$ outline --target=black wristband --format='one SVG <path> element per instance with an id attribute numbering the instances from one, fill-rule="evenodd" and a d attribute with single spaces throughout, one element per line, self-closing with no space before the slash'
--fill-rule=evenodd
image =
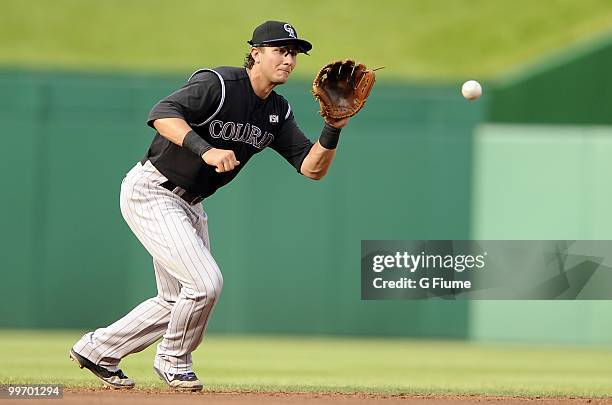
<path id="1" fill-rule="evenodd" d="M 201 157 L 204 153 L 212 148 L 212 146 L 197 134 L 195 131 L 191 130 L 185 136 L 183 140 L 182 146 L 197 155 Z"/>
<path id="2" fill-rule="evenodd" d="M 329 149 L 335 149 L 338 143 L 341 130 L 340 128 L 336 128 L 327 123 L 326 123 L 322 130 L 319 140 L 319 142 L 324 148 Z"/>

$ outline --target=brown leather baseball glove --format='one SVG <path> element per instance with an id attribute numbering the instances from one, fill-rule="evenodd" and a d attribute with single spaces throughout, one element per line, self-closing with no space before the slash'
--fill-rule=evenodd
<path id="1" fill-rule="evenodd" d="M 361 64 L 357 64 L 352 60 L 346 60 L 342 61 L 335 61 L 323 67 L 319 72 L 313 81 L 312 92 L 315 97 L 320 103 L 320 114 L 324 117 L 328 117 L 332 119 L 340 119 L 353 116 L 359 112 L 365 103 L 375 82 L 375 72 L 371 69 L 367 69 L 365 65 Z"/>

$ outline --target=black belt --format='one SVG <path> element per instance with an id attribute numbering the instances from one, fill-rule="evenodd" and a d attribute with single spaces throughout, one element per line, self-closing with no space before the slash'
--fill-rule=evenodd
<path id="1" fill-rule="evenodd" d="M 160 184 L 160 186 L 179 196 L 185 201 L 191 205 L 194 205 L 202 202 L 204 198 L 180 187 L 168 180 L 168 181 Z"/>

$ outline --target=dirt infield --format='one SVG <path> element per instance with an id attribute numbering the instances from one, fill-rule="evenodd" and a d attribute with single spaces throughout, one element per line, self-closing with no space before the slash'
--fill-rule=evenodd
<path id="1" fill-rule="evenodd" d="M 316 393 L 292 393 L 214 392 L 206 391 L 198 393 L 177 393 L 169 391 L 150 391 L 144 390 L 122 391 L 114 391 L 106 389 L 66 389 L 61 404 L 114 405 L 124 405 L 145 403 L 155 405 L 175 405 L 201 403 L 208 405 L 285 404 L 323 405 L 330 404 L 348 404 L 352 405 L 373 404 L 393 405 L 398 404 L 448 405 L 469 404 L 524 405 L 538 403 L 550 405 L 555 404 L 592 404 L 612 404 L 612 399 L 566 398 L 535 398 L 468 396 L 417 396 L 395 395 L 351 394 Z M 0 403 L 31 404 L 41 404 L 39 399 L 21 399 L 17 400 L 0 400 Z"/>

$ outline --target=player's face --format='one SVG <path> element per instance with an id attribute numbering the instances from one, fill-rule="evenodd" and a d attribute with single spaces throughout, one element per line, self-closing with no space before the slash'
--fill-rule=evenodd
<path id="1" fill-rule="evenodd" d="M 286 82 L 296 65 L 298 50 L 292 47 L 266 47 L 261 49 L 260 57 L 262 72 L 271 83 L 276 84 L 282 84 Z"/>

